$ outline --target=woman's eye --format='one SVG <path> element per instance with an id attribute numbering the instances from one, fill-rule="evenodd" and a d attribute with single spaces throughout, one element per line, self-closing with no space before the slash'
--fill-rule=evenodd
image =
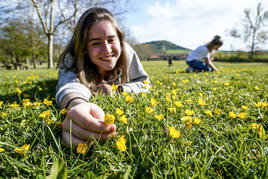
<path id="1" fill-rule="evenodd" d="M 98 45 L 101 43 L 99 42 L 96 42 L 92 43 L 93 46 Z"/>

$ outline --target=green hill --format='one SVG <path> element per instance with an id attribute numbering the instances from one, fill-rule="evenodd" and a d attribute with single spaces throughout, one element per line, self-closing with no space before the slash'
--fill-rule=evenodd
<path id="1" fill-rule="evenodd" d="M 191 50 L 186 48 L 185 48 L 175 44 L 169 41 L 164 40 L 160 40 L 158 41 L 154 41 L 143 43 L 146 44 L 147 44 L 151 46 L 153 51 L 157 53 L 164 53 L 162 52 L 169 53 L 181 53 L 188 52 Z"/>

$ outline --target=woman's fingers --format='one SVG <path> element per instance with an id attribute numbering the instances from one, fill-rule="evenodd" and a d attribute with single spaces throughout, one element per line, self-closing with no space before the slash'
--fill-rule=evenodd
<path id="1" fill-rule="evenodd" d="M 63 131 L 68 132 L 68 134 L 71 130 L 72 135 L 73 135 L 79 139 L 82 140 L 86 141 L 93 138 L 97 140 L 106 140 L 111 137 L 115 135 L 115 131 L 108 133 L 99 133 L 87 130 L 84 129 L 79 126 L 74 122 L 72 120 L 66 119 L 63 123 L 62 127 Z"/>
<path id="2" fill-rule="evenodd" d="M 92 103 L 82 103 L 72 108 L 68 111 L 67 116 L 66 118 L 71 119 L 80 127 L 93 132 L 100 133 L 107 133 L 114 132 L 116 129 L 115 125 L 105 125 L 104 120 L 104 114 L 103 110 L 96 105 Z"/>
<path id="3" fill-rule="evenodd" d="M 80 143 L 86 143 L 86 141 L 81 140 L 76 137 L 72 135 L 71 137 L 70 134 L 71 133 L 64 131 L 62 131 L 62 137 L 66 145 L 69 146 L 71 143 L 72 145 L 73 146 L 78 145 Z"/>

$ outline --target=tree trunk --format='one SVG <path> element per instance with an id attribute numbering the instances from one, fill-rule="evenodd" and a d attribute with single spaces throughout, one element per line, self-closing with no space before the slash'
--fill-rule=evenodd
<path id="1" fill-rule="evenodd" d="M 252 58 L 254 54 L 255 48 L 255 40 L 256 30 L 254 30 L 252 34 L 252 41 L 250 54 L 250 58 Z"/>
<path id="2" fill-rule="evenodd" d="M 49 54 L 48 59 L 48 68 L 53 68 L 54 64 L 53 55 L 53 34 L 48 34 L 48 56 Z"/>

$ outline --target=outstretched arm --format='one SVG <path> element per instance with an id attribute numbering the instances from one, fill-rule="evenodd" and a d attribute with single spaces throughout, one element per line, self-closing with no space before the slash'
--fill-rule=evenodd
<path id="1" fill-rule="evenodd" d="M 218 70 L 211 61 L 210 58 L 204 58 L 206 65 L 208 66 L 214 71 L 218 72 Z M 213 58 L 214 58 L 214 57 L 213 56 Z"/>

